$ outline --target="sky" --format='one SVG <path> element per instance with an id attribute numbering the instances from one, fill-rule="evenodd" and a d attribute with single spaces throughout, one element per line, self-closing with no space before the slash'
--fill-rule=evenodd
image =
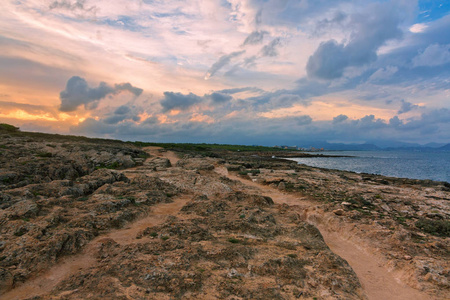
<path id="1" fill-rule="evenodd" d="M 312 141 L 326 141 L 332 143 L 369 143 L 388 145 L 398 143 L 450 143 L 450 1 L 420 0 L 125 0 L 3 0 L 0 12 L 0 122 L 19 126 L 22 130 L 157 142 L 193 142 L 274 145 L 278 144 L 305 146 Z"/>

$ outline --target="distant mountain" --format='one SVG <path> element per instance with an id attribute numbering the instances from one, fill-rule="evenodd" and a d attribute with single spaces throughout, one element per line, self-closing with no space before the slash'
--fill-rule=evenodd
<path id="1" fill-rule="evenodd" d="M 336 151 L 340 150 L 345 151 L 370 151 L 381 150 L 380 148 L 375 145 L 366 143 L 367 144 L 354 144 L 334 143 L 330 143 L 323 141 L 314 141 L 312 142 L 304 143 L 303 142 L 301 147 L 308 148 L 314 147 L 319 149 L 322 148 L 326 150 L 331 150 Z"/>
<path id="2" fill-rule="evenodd" d="M 447 144 L 437 149 L 442 150 L 446 150 L 450 151 L 450 143 L 448 144 Z"/>
<path id="3" fill-rule="evenodd" d="M 428 143 L 424 145 L 425 147 L 436 148 L 440 148 L 444 146 L 447 146 L 443 143 Z"/>
<path id="4" fill-rule="evenodd" d="M 369 151 L 386 150 L 391 151 L 395 150 L 412 151 L 427 151 L 446 150 L 450 150 L 450 144 L 436 143 L 430 143 L 423 145 L 416 143 L 409 143 L 394 141 L 373 141 L 362 144 L 350 143 L 352 144 L 338 143 L 331 143 L 324 141 L 306 141 L 298 143 L 304 148 L 314 148 L 318 149 L 322 148 L 326 150 L 341 151 Z"/>

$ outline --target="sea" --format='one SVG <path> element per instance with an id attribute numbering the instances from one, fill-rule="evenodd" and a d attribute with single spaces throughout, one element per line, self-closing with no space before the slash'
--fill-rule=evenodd
<path id="1" fill-rule="evenodd" d="M 368 173 L 400 178 L 425 179 L 450 182 L 450 151 L 414 151 L 397 150 L 393 151 L 322 151 L 318 153 L 313 152 L 310 154 L 320 154 L 333 156 L 337 157 L 289 158 L 299 163 L 314 167 L 351 171 L 359 173 Z M 350 156 L 348 157 L 338 157 L 340 156 Z"/>

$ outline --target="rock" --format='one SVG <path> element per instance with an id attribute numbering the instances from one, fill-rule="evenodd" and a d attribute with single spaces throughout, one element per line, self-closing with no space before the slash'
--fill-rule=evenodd
<path id="1" fill-rule="evenodd" d="M 228 279 L 229 278 L 233 278 L 241 276 L 240 275 L 236 269 L 232 268 L 227 274 Z"/>
<path id="2" fill-rule="evenodd" d="M 11 289 L 13 287 L 14 279 L 13 275 L 6 269 L 0 267 L 0 297 L 2 293 L 7 291 Z"/>
<path id="3" fill-rule="evenodd" d="M 5 170 L 0 170 L 0 184 L 7 184 L 15 182 L 19 176 L 16 172 L 9 171 Z"/>
<path id="4" fill-rule="evenodd" d="M 242 166 L 240 165 L 235 165 L 225 164 L 225 169 L 226 167 L 228 171 L 240 171 Z"/>
<path id="5" fill-rule="evenodd" d="M 281 190 L 285 190 L 286 188 L 286 186 L 284 182 L 283 181 L 278 184 L 278 189 Z"/>
<path id="6" fill-rule="evenodd" d="M 342 205 L 346 207 L 353 205 L 352 204 L 348 202 L 344 201 L 345 202 L 341 202 L 341 206 Z"/>
<path id="7" fill-rule="evenodd" d="M 172 167 L 170 160 L 166 158 L 157 157 L 153 157 L 155 158 L 148 159 L 144 164 L 145 167 L 157 170 L 163 170 Z"/>
<path id="8" fill-rule="evenodd" d="M 333 211 L 334 214 L 340 216 L 342 216 L 344 214 L 344 210 L 342 209 L 337 209 Z"/>
<path id="9" fill-rule="evenodd" d="M 380 205 L 381 208 L 386 211 L 389 212 L 391 211 L 391 209 L 387 204 L 384 204 Z"/>
<path id="10" fill-rule="evenodd" d="M 30 218 L 34 217 L 38 214 L 40 209 L 38 205 L 34 201 L 30 200 L 24 200 L 17 203 L 8 209 L 9 212 L 10 210 L 10 215 L 12 219 Z"/>
<path id="11" fill-rule="evenodd" d="M 408 255 L 405 255 L 403 258 L 406 260 L 412 260 L 412 257 Z"/>
<path id="12" fill-rule="evenodd" d="M 214 168 L 214 160 L 209 158 L 186 158 L 179 160 L 175 166 L 180 167 L 189 170 L 213 170 Z"/>

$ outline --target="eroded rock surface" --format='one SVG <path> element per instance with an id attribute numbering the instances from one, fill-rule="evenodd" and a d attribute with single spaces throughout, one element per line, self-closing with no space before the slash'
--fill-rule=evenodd
<path id="1" fill-rule="evenodd" d="M 38 135 L 3 135 L 0 141 L 0 296 L 12 299 L 295 299 L 365 299 L 364 291 L 357 276 L 349 264 L 329 249 L 315 223 L 354 238 L 383 256 L 392 269 L 402 270 L 409 285 L 427 292 L 431 298 L 440 299 L 448 297 L 448 244 L 449 184 L 315 169 L 256 153 L 209 153 L 208 157 L 195 153 L 178 153 L 178 158 L 153 148 L 150 155 L 130 144 L 111 141 L 74 140 L 60 136 Z M 275 201 L 265 193 L 268 187 L 293 201 Z M 47 272 L 58 275 L 51 285 L 45 285 Z M 87 262 L 70 261 L 71 256 Z M 308 198 L 307 205 L 298 200 Z"/>

